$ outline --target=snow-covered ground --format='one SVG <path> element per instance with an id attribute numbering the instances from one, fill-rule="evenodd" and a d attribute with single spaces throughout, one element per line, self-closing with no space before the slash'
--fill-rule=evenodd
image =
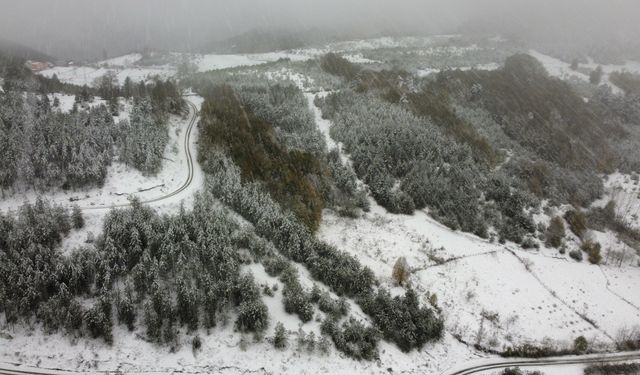
<path id="1" fill-rule="evenodd" d="M 143 58 L 142 54 L 138 53 L 132 53 L 126 55 L 120 56 L 98 62 L 98 65 L 102 66 L 113 67 L 125 67 L 132 66 Z"/>
<path id="2" fill-rule="evenodd" d="M 578 71 L 571 69 L 571 64 L 563 61 L 554 57 L 543 54 L 534 50 L 530 50 L 529 54 L 541 62 L 547 70 L 550 75 L 556 77 L 563 79 L 578 79 L 589 83 L 589 73 L 601 65 L 603 72 L 601 83 L 610 86 L 614 93 L 619 94 L 624 92 L 611 82 L 609 78 L 610 74 L 614 72 L 628 72 L 636 74 L 640 74 L 640 62 L 629 61 L 624 64 L 614 65 L 616 64 L 598 64 L 590 59 L 585 63 L 580 63 Z"/>
<path id="3" fill-rule="evenodd" d="M 49 94 L 48 96 L 51 104 L 53 105 L 55 99 L 57 98 L 59 102 L 58 110 L 62 112 L 69 112 L 72 110 L 75 100 L 75 96 L 65 94 L 57 93 L 55 94 Z"/>
<path id="4" fill-rule="evenodd" d="M 500 69 L 501 65 L 497 63 L 488 63 L 486 64 L 479 64 L 474 66 L 454 67 L 450 68 L 453 70 L 469 71 L 472 70 L 483 70 L 490 71 Z M 433 74 L 439 73 L 443 69 L 431 68 L 422 68 L 417 70 L 418 77 L 424 77 Z"/>
<path id="5" fill-rule="evenodd" d="M 616 214 L 625 219 L 628 223 L 637 228 L 640 228 L 640 177 L 637 175 L 634 176 L 617 172 L 608 175 L 604 181 L 605 195 L 600 199 L 593 203 L 594 206 L 603 207 L 611 200 L 616 201 Z"/>
<path id="6" fill-rule="evenodd" d="M 0 337 L 0 362 L 17 363 L 44 368 L 62 368 L 83 373 L 119 370 L 124 373 L 181 373 L 238 374 L 256 373 L 267 374 L 388 374 L 392 371 L 410 374 L 438 374 L 461 361 L 480 357 L 448 336 L 442 342 L 423 351 L 403 354 L 394 346 L 382 343 L 379 362 L 356 361 L 348 359 L 334 349 L 327 354 L 322 354 L 317 349 L 312 353 L 297 348 L 296 339 L 297 327 L 289 335 L 289 346 L 283 350 L 276 350 L 268 340 L 273 336 L 273 331 L 268 332 L 265 341 L 254 343 L 251 336 L 245 336 L 246 350 L 241 349 L 241 335 L 233 330 L 233 321 L 231 316 L 228 325 L 213 328 L 208 334 L 203 330 L 190 334 L 182 333 L 179 348 L 171 353 L 167 347 L 155 345 L 142 340 L 143 333 L 130 333 L 123 326 L 114 327 L 114 344 L 111 348 L 101 341 L 84 338 L 75 339 L 58 334 L 44 335 L 38 330 L 34 331 L 22 328 L 15 328 L 7 333 L 13 336 L 12 340 Z M 197 333 L 203 340 L 202 350 L 194 354 L 191 348 L 191 340 Z M 277 297 L 264 297 L 267 303 Z M 310 331 L 305 325 L 302 330 Z"/>

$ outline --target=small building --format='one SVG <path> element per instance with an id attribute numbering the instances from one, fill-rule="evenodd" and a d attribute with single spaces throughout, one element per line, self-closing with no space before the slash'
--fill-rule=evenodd
<path id="1" fill-rule="evenodd" d="M 46 62 L 41 62 L 37 61 L 27 60 L 25 64 L 25 66 L 31 70 L 32 72 L 36 73 L 50 68 L 50 64 Z"/>

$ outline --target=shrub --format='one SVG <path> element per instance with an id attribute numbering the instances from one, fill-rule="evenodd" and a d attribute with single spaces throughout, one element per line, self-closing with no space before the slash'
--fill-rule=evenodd
<path id="1" fill-rule="evenodd" d="M 599 85 L 601 81 L 603 74 L 603 70 L 601 66 L 597 66 L 590 74 L 589 78 L 590 82 L 591 83 L 595 85 Z"/>
<path id="2" fill-rule="evenodd" d="M 82 212 L 79 206 L 78 205 L 74 205 L 72 209 L 72 213 L 71 217 L 74 229 L 79 229 L 83 228 L 85 223 L 84 220 Z"/>
<path id="3" fill-rule="evenodd" d="M 84 320 L 91 337 L 96 338 L 101 337 L 109 344 L 111 344 L 113 340 L 112 332 L 111 305 L 107 298 L 101 297 L 100 301 L 88 310 L 85 314 Z"/>
<path id="4" fill-rule="evenodd" d="M 309 322 L 313 317 L 314 309 L 310 301 L 309 295 L 306 293 L 298 283 L 285 284 L 283 291 L 283 301 L 286 313 L 296 313 L 303 322 Z"/>
<path id="5" fill-rule="evenodd" d="M 329 340 L 326 335 L 323 334 L 318 341 L 318 347 L 319 351 L 323 354 L 328 354 L 330 351 L 330 346 L 331 344 Z"/>
<path id="6" fill-rule="evenodd" d="M 319 297 L 317 301 L 319 309 L 323 312 L 337 318 L 347 315 L 349 311 L 349 305 L 343 297 L 337 300 L 333 299 L 328 292 L 324 292 L 319 295 Z"/>
<path id="7" fill-rule="evenodd" d="M 616 336 L 616 345 L 619 350 L 623 350 L 627 351 L 632 350 L 636 350 L 640 349 L 640 326 L 630 327 L 624 327 L 620 329 Z"/>
<path id="8" fill-rule="evenodd" d="M 351 358 L 358 359 L 373 360 L 378 358 L 378 354 L 377 345 L 380 339 L 380 335 L 377 329 L 371 326 L 365 327 L 363 323 L 352 318 L 344 322 L 342 326 L 338 326 L 337 322 L 331 318 L 327 318 L 321 325 L 321 332 L 331 337 L 337 349 L 341 351 Z"/>
<path id="9" fill-rule="evenodd" d="M 413 289 L 408 289 L 404 296 L 391 297 L 388 291 L 384 289 L 379 289 L 377 294 L 361 298 L 363 311 L 369 314 L 386 339 L 396 343 L 405 353 L 415 348 L 421 348 L 426 342 L 441 338 L 444 328 L 444 323 L 434 312 L 431 308 L 419 306 L 417 295 Z"/>
<path id="10" fill-rule="evenodd" d="M 521 243 L 522 248 L 527 249 L 539 248 L 539 244 L 538 243 L 532 236 L 528 235 L 526 236 L 525 236 Z"/>
<path id="11" fill-rule="evenodd" d="M 573 259 L 579 262 L 580 262 L 583 260 L 583 256 L 581 251 L 579 250 L 573 250 L 569 252 L 569 256 Z"/>
<path id="12" fill-rule="evenodd" d="M 623 363 L 619 364 L 596 364 L 588 366 L 584 370 L 584 375 L 637 375 L 640 371 L 640 363 Z"/>
<path id="13" fill-rule="evenodd" d="M 587 228 L 587 224 L 586 215 L 582 212 L 578 210 L 570 210 L 565 213 L 564 218 L 567 222 L 571 230 L 577 237 L 582 238 L 586 232 Z"/>
<path id="14" fill-rule="evenodd" d="M 192 350 L 194 353 L 200 350 L 202 346 L 202 341 L 199 335 L 192 338 Z"/>
<path id="15" fill-rule="evenodd" d="M 243 332 L 248 332 L 246 331 L 261 333 L 268 325 L 269 316 L 267 307 L 261 299 L 257 299 L 255 300 L 249 300 L 241 303 L 238 308 L 238 316 L 236 322 L 236 327 Z"/>
<path id="16" fill-rule="evenodd" d="M 512 357 L 535 358 L 540 358 L 553 356 L 557 356 L 569 354 L 573 354 L 573 350 L 560 349 L 554 346 L 536 346 L 529 344 L 525 344 L 513 347 L 509 347 L 504 351 L 500 354 L 504 357 Z"/>
<path id="17" fill-rule="evenodd" d="M 129 331 L 133 331 L 135 327 L 134 323 L 136 318 L 136 307 L 133 301 L 129 296 L 125 296 L 125 297 L 117 301 L 117 313 L 118 321 L 126 325 Z"/>
<path id="18" fill-rule="evenodd" d="M 582 354 L 588 351 L 588 343 L 587 339 L 583 336 L 578 336 L 574 341 L 574 349 L 577 354 Z"/>
<path id="19" fill-rule="evenodd" d="M 582 250 L 588 254 L 588 259 L 590 263 L 594 264 L 598 264 L 602 261 L 601 250 L 601 245 L 597 242 L 589 240 L 584 242 L 581 247 Z"/>
<path id="20" fill-rule="evenodd" d="M 392 276 L 396 283 L 401 286 L 407 283 L 410 276 L 410 270 L 407 262 L 405 257 L 399 257 L 394 265 L 392 272 Z"/>
<path id="21" fill-rule="evenodd" d="M 546 231 L 546 245 L 556 248 L 560 247 L 562 245 L 562 241 L 565 235 L 565 229 L 563 219 L 557 216 L 552 218 L 548 227 Z"/>
<path id="22" fill-rule="evenodd" d="M 290 266 L 289 261 L 285 258 L 279 255 L 269 257 L 265 258 L 262 262 L 266 272 L 271 276 L 274 277 L 278 276 Z"/>

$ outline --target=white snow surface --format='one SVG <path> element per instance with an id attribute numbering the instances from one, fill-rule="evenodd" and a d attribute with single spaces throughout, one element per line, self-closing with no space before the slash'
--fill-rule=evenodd
<path id="1" fill-rule="evenodd" d="M 592 72 L 597 66 L 601 66 L 603 71 L 603 75 L 601 83 L 611 87 L 612 91 L 617 94 L 621 94 L 624 92 L 611 82 L 609 78 L 610 74 L 614 72 L 628 72 L 636 74 L 640 74 L 640 62 L 628 61 L 623 64 L 598 64 L 591 59 L 588 59 L 588 62 L 579 64 L 579 68 L 577 71 L 570 68 L 571 64 L 551 56 L 549 56 L 534 50 L 530 50 L 529 54 L 534 57 L 542 63 L 550 75 L 556 77 L 563 79 L 575 78 L 589 83 L 589 75 L 580 70 L 585 68 Z"/>
<path id="2" fill-rule="evenodd" d="M 142 54 L 138 53 L 132 53 L 125 55 L 121 56 L 112 58 L 98 62 L 98 66 L 117 67 L 127 67 L 133 65 L 142 59 Z"/>

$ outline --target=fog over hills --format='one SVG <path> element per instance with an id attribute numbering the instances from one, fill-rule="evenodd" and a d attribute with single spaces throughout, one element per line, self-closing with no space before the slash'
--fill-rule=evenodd
<path id="1" fill-rule="evenodd" d="M 145 48 L 182 51 L 198 51 L 208 46 L 225 44 L 219 42 L 252 30 L 288 30 L 292 34 L 315 29 L 325 30 L 334 34 L 376 36 L 382 34 L 450 33 L 467 30 L 498 33 L 523 37 L 549 44 L 570 41 L 592 50 L 609 45 L 612 41 L 633 46 L 639 34 L 634 16 L 640 10 L 637 2 L 630 0 L 596 1 L 566 0 L 556 1 L 492 0 L 474 1 L 468 0 L 436 1 L 401 0 L 392 2 L 379 0 L 357 0 L 349 1 L 327 0 L 323 2 L 283 0 L 268 1 L 244 0 L 229 2 L 215 2 L 200 0 L 161 1 L 141 0 L 88 1 L 74 0 L 37 1 L 33 0 L 10 1 L 1 0 L 3 11 L 0 15 L 0 32 L 3 37 L 60 58 L 95 59 L 107 54 L 113 56 Z"/>

